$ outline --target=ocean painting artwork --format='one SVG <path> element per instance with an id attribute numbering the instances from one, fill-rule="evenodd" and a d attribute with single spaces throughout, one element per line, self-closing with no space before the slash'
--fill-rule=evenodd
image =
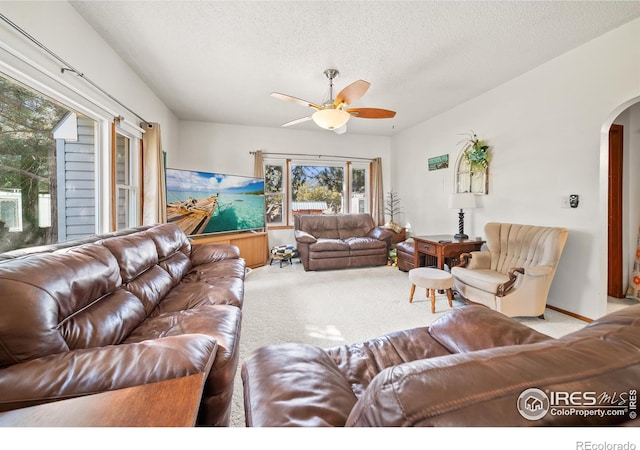
<path id="1" fill-rule="evenodd" d="M 167 222 L 177 224 L 188 236 L 225 232 L 265 229 L 264 202 L 264 179 L 258 178 L 177 169 L 166 169 L 167 209 Z"/>

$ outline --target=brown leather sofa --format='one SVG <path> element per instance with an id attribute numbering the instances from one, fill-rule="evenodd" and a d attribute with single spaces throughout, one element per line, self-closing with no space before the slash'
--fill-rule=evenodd
<path id="1" fill-rule="evenodd" d="M 0 412 L 28 406 L 201 373 L 207 373 L 197 423 L 201 425 L 225 426 L 229 424 L 234 378 L 238 367 L 241 314 L 244 291 L 245 263 L 235 246 L 216 244 L 193 244 L 176 225 L 164 224 L 89 238 L 79 241 L 7 253 L 0 257 Z"/>
<path id="2" fill-rule="evenodd" d="M 363 426 L 390 427 L 413 426 L 579 426 L 638 425 L 636 400 L 640 370 L 640 305 L 635 305 L 600 318 L 578 331 L 557 339 L 546 336 L 500 313 L 480 305 L 467 305 L 455 309 L 441 317 L 430 326 L 395 332 L 366 342 L 325 349 L 303 344 L 282 344 L 260 347 L 243 364 L 242 375 L 247 426 L 273 427 L 290 426 Z"/>
<path id="3" fill-rule="evenodd" d="M 390 230 L 375 225 L 371 215 L 367 213 L 355 214 L 306 214 L 294 216 L 294 232 L 298 250 L 303 266 L 306 271 L 372 266 L 387 264 L 393 234 Z"/>

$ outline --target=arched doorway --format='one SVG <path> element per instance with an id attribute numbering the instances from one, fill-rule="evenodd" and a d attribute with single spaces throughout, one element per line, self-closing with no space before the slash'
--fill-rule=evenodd
<path id="1" fill-rule="evenodd" d="M 636 302 L 625 298 L 629 277 L 640 220 L 640 183 L 636 174 L 640 173 L 640 96 L 621 105 L 613 112 L 602 127 L 601 142 L 600 202 L 601 250 L 600 309 L 602 314 Z"/>

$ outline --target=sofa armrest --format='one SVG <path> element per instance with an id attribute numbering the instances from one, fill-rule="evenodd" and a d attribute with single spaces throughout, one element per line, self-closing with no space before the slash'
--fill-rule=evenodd
<path id="1" fill-rule="evenodd" d="M 317 242 L 317 239 L 312 235 L 304 231 L 300 230 L 295 230 L 294 234 L 296 242 L 309 244 Z"/>
<path id="2" fill-rule="evenodd" d="M 545 277 L 551 274 L 553 269 L 551 266 L 532 266 L 530 267 L 523 267 L 511 268 L 508 273 L 509 279 L 508 281 L 498 286 L 498 289 L 496 295 L 499 297 L 503 297 L 513 288 L 520 277 L 522 277 L 522 282 L 532 281 L 537 278 Z"/>
<path id="3" fill-rule="evenodd" d="M 350 412 L 357 400 L 349 385 L 334 362 L 324 350 L 310 345 L 298 344 L 282 344 L 262 347 L 255 351 L 243 364 L 241 372 L 243 382 L 246 425 L 256 427 L 272 427 L 295 426 L 313 427 L 326 426 L 343 426 Z"/>
<path id="4" fill-rule="evenodd" d="M 236 259 L 240 258 L 239 248 L 237 246 L 229 244 L 220 244 L 210 243 L 208 244 L 196 244 L 192 245 L 191 256 L 191 261 L 194 266 L 196 266 L 208 263 L 228 259 Z"/>
<path id="5" fill-rule="evenodd" d="M 460 262 L 457 267 L 462 267 L 473 270 L 480 269 L 489 269 L 491 266 L 491 254 L 485 250 L 480 251 L 475 251 L 464 253 L 460 255 Z"/>
<path id="6" fill-rule="evenodd" d="M 201 334 L 186 334 L 135 343 L 77 350 L 51 355 L 0 369 L 0 412 L 84 395 L 92 394 L 201 373 L 208 373 L 211 369 L 217 350 L 217 341 L 212 337 Z"/>
<path id="7" fill-rule="evenodd" d="M 432 323 L 429 328 L 431 336 L 452 353 L 463 353 L 490 348 L 533 343 L 545 341 L 551 338 L 503 314 L 480 305 L 467 305 L 453 310 Z"/>
<path id="8" fill-rule="evenodd" d="M 386 228 L 377 226 L 372 229 L 368 232 L 367 237 L 368 237 L 383 241 L 390 241 L 394 233 Z"/>

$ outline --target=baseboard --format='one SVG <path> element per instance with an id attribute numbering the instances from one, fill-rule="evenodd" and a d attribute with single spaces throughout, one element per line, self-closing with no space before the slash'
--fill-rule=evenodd
<path id="1" fill-rule="evenodd" d="M 589 323 L 594 321 L 593 320 L 593 319 L 588 318 L 562 309 L 548 304 L 545 306 L 550 309 L 561 313 L 569 316 Z"/>

